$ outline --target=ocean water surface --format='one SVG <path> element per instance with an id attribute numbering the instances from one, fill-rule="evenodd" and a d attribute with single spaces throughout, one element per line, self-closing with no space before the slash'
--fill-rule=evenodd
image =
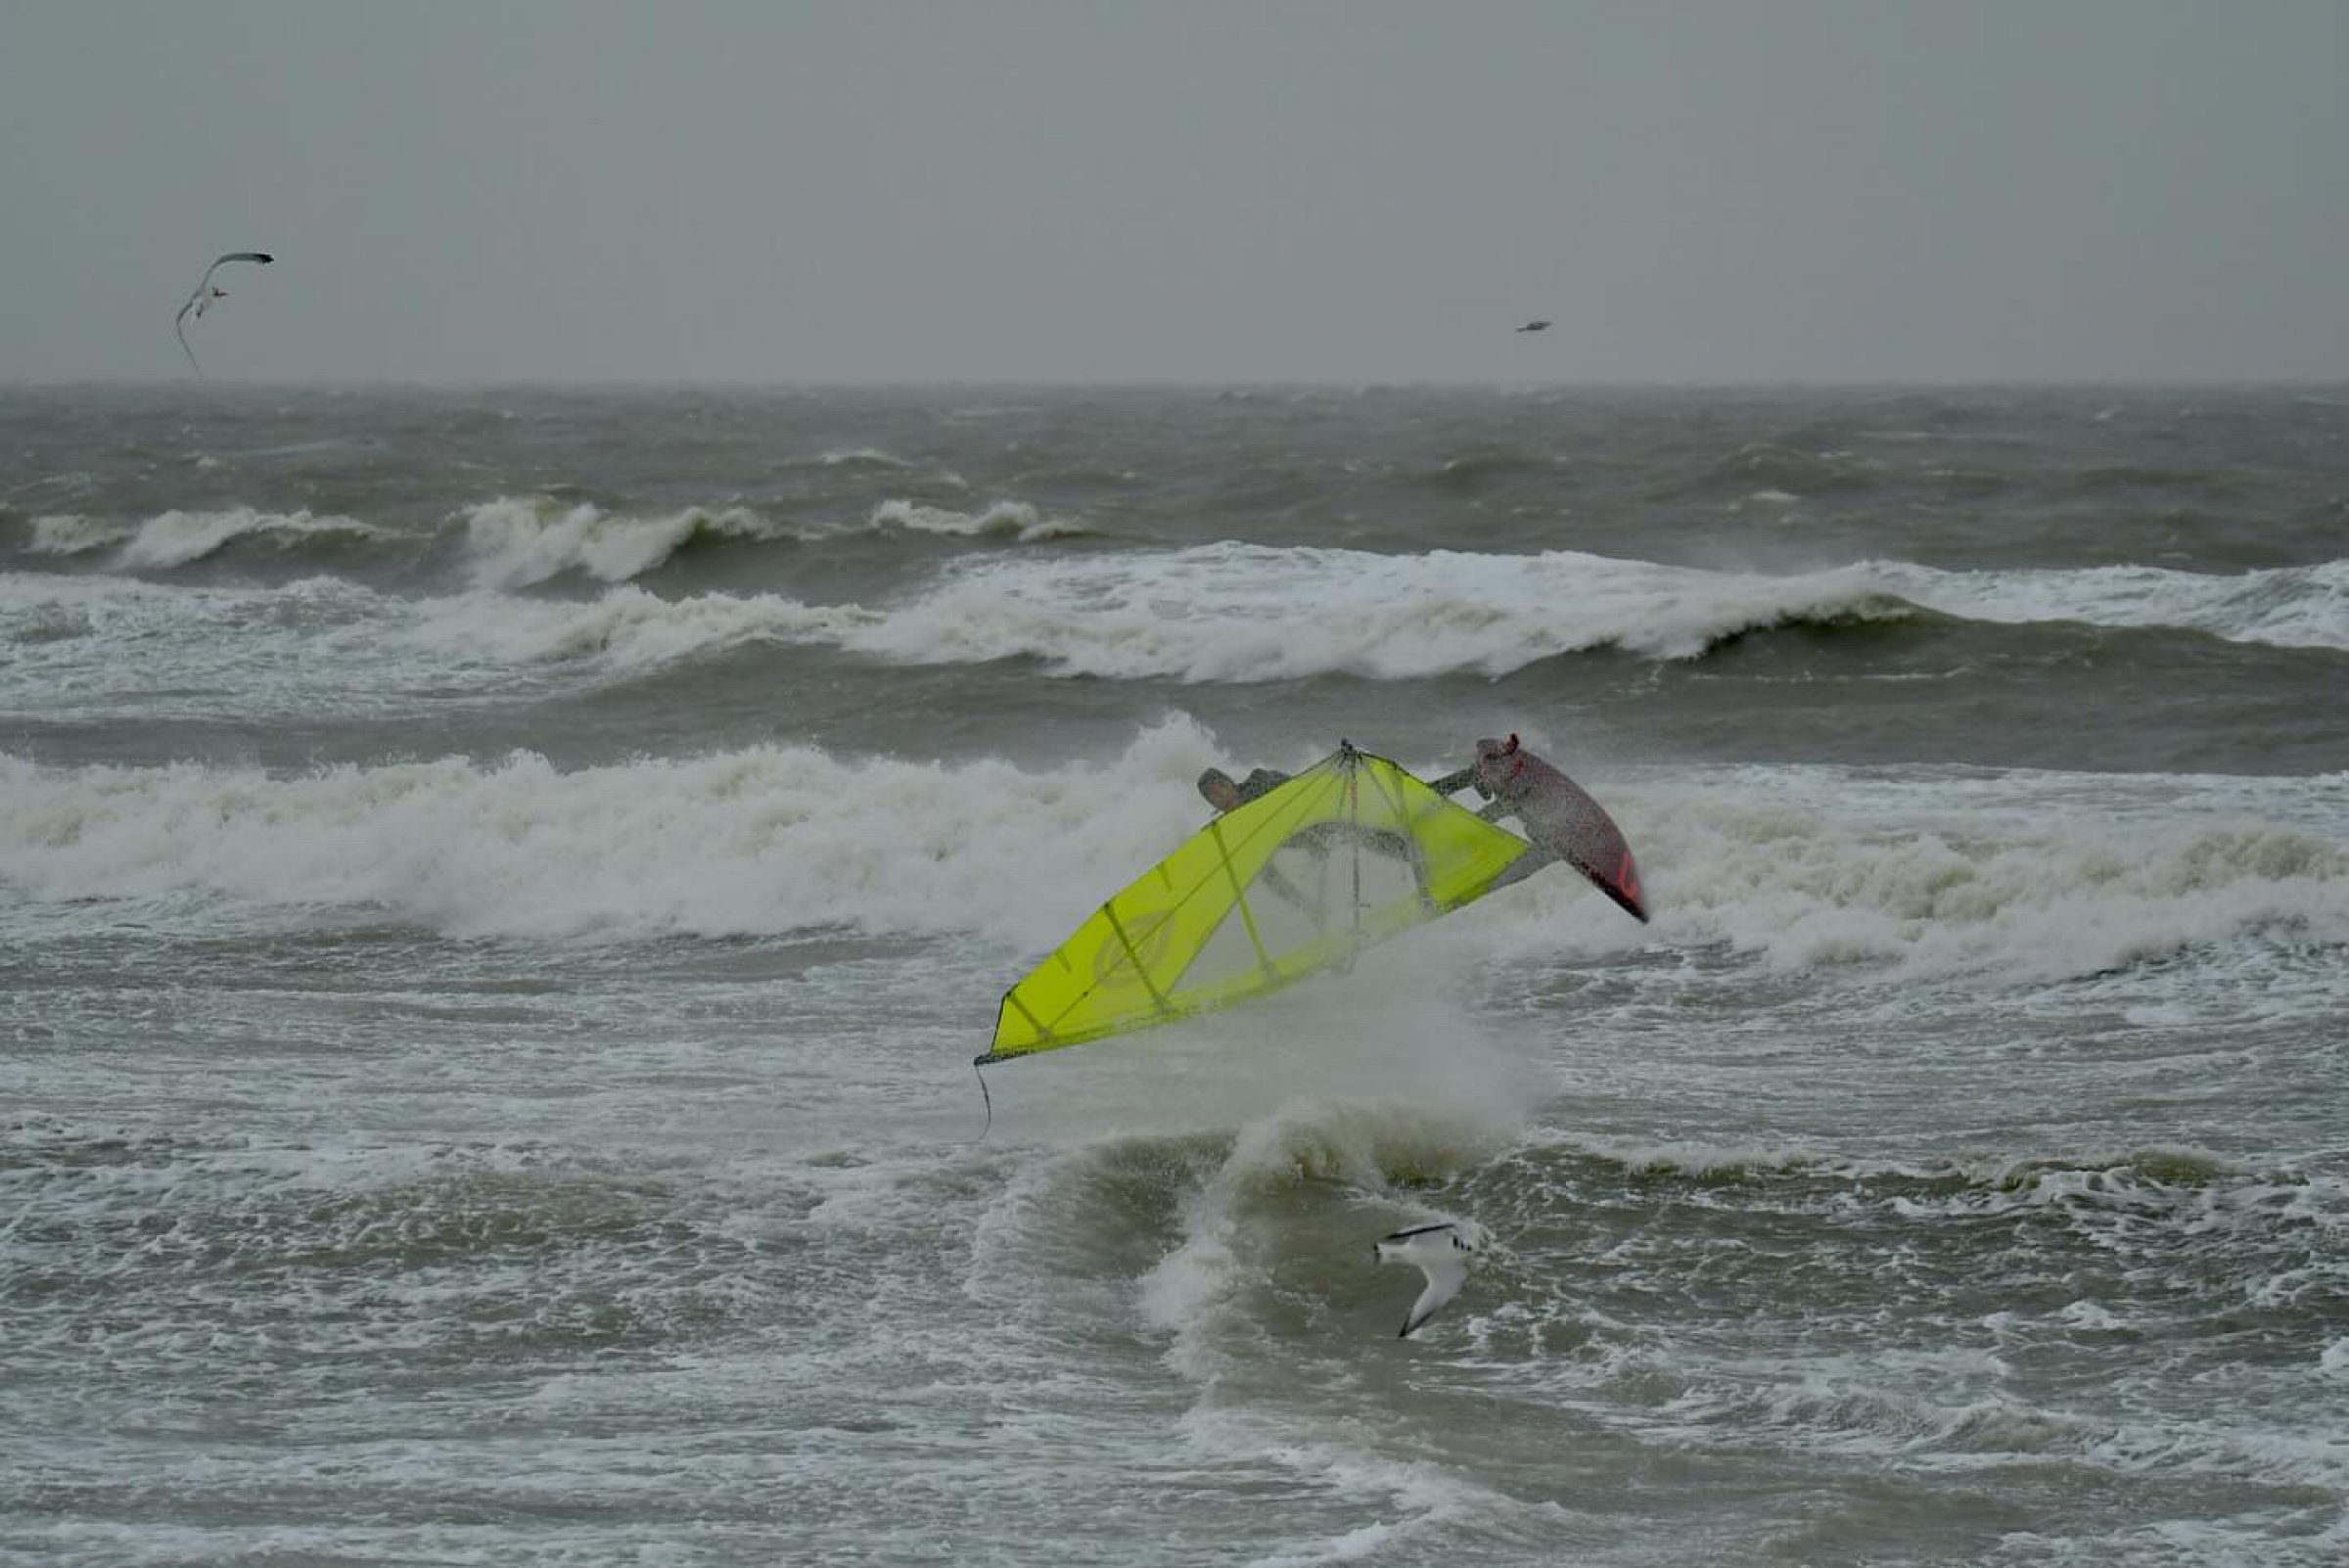
<path id="1" fill-rule="evenodd" d="M 30 1564 L 1734 1564 L 2331 1565 L 2349 1552 L 2349 392 L 2329 389 L 378 389 L 178 387 L 0 390 L 0 1559 Z M 1109 895 L 1200 825 L 1199 769 L 1306 766 L 1347 739 L 1432 775 L 1511 730 L 1603 801 L 1637 851 L 1654 921 L 1642 928 L 1567 871 L 1549 871 L 1255 1007 L 990 1068 L 975 1081 L 1002 992 Z M 1494 1236 L 1460 1298 L 1407 1341 L 1395 1334 L 1420 1281 L 1370 1257 L 1386 1230 L 1456 1217 Z"/>

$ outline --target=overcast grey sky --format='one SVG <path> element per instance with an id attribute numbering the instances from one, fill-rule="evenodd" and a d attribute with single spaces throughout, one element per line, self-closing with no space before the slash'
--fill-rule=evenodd
<path id="1" fill-rule="evenodd" d="M 561 0 L 0 1 L 0 381 L 185 377 L 170 318 L 214 254 L 261 248 L 279 264 L 221 277 L 233 298 L 189 334 L 213 377 L 285 380 L 1794 381 L 2349 378 L 2349 1 L 1548 0 L 1544 3 L 673 0 L 658 5 Z"/>

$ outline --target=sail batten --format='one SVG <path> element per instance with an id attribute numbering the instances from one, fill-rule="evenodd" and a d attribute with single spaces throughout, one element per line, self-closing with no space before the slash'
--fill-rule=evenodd
<path id="1" fill-rule="evenodd" d="M 1003 995 L 989 1062 L 1081 1043 L 1211 1011 L 1348 963 L 1362 949 L 1483 896 L 1528 847 L 1525 841 L 1451 803 L 1390 761 L 1344 746 L 1318 764 L 1209 824 L 1098 908 L 1073 935 Z"/>

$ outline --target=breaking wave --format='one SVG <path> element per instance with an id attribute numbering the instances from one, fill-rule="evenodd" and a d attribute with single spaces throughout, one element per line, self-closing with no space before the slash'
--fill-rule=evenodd
<path id="1" fill-rule="evenodd" d="M 1006 499 L 971 513 L 901 498 L 882 501 L 860 522 L 782 520 L 746 505 L 695 506 L 655 514 L 611 513 L 593 504 L 538 495 L 495 499 L 459 512 L 467 576 L 479 588 L 508 590 L 531 586 L 573 573 L 612 584 L 643 577 L 688 548 L 714 542 L 812 542 L 855 532 L 900 530 L 1026 543 L 1082 536 L 1095 531 L 1082 522 L 1045 516 L 1030 503 Z M 842 461 L 865 461 L 863 454 L 851 454 Z"/>
<path id="2" fill-rule="evenodd" d="M 907 666 L 1033 659 L 1053 675 L 1258 683 L 1344 672 L 1385 680 L 1467 672 L 1497 676 L 1563 655 L 1610 648 L 1656 661 L 1693 660 L 1733 639 L 1774 628 L 1907 623 L 1934 617 L 2010 624 L 2050 622 L 2183 630 L 2250 643 L 2349 649 L 2349 563 L 2217 576 L 2140 569 L 1967 574 L 1876 562 L 1792 576 L 1708 572 L 1560 551 L 1526 558 L 1441 552 L 1411 556 L 1222 544 L 1168 553 L 977 560 L 949 567 L 925 593 L 887 606 L 810 605 L 783 595 L 714 595 L 671 600 L 624 587 L 591 603 L 486 606 L 449 600 L 427 616 L 430 633 L 523 661 L 593 653 L 633 671 L 759 640 L 829 646 Z"/>
<path id="3" fill-rule="evenodd" d="M 35 517 L 28 550 L 33 554 L 69 557 L 113 550 L 112 566 L 128 571 L 166 571 L 208 557 L 242 541 L 264 541 L 284 552 L 373 539 L 379 532 L 364 523 L 339 516 L 316 517 L 306 511 L 278 513 L 241 507 L 215 511 L 169 511 L 136 524 L 69 514 Z"/>
<path id="4" fill-rule="evenodd" d="M 1045 517 L 1033 504 L 1015 500 L 998 501 L 973 514 L 903 499 L 889 499 L 876 506 L 870 515 L 873 526 L 958 536 L 1007 538 L 1024 543 L 1091 535 L 1099 530 L 1078 520 Z"/>
<path id="5" fill-rule="evenodd" d="M 0 758 L 11 811 L 0 822 L 0 882 L 35 905 L 100 900 L 174 906 L 189 897 L 257 909 L 359 907 L 455 935 L 640 937 L 776 933 L 848 924 L 877 933 L 967 933 L 1027 947 L 1055 942 L 1100 888 L 1116 888 L 1198 827 L 1197 771 L 1220 757 L 1212 736 L 1179 716 L 1141 733 L 1120 760 L 1026 771 L 1000 759 L 952 765 L 845 757 L 786 744 L 564 771 L 534 754 L 325 768 L 290 777 L 223 765 L 64 768 Z M 2061 777 L 2014 782 L 2015 812 L 1952 819 L 1948 804 L 1870 821 L 1858 792 L 1840 806 L 1755 805 L 1751 779 L 1735 775 L 1691 784 L 1592 781 L 1639 847 L 1662 939 L 1682 947 L 1719 944 L 1771 969 L 1995 975 L 2017 984 L 2098 974 L 2194 947 L 2271 938 L 2302 955 L 2280 960 L 2305 980 L 2349 942 L 2349 851 L 2282 819 L 2200 804 L 2193 809 L 2066 804 Z M 1445 924 L 1495 956 L 1570 942 L 1595 953 L 1648 938 L 1635 926 L 1577 917 L 1589 890 L 1563 875 L 1526 884 L 1536 920 L 1489 918 L 1483 905 Z M 2271 981 L 2270 1006 L 2285 1006 L 2287 985 Z"/>
<path id="6" fill-rule="evenodd" d="M 790 536 L 789 531 L 747 507 L 731 506 L 714 510 L 696 506 L 655 516 L 613 515 L 590 503 L 567 503 L 546 494 L 485 502 L 461 512 L 468 576 L 479 588 L 513 589 L 542 582 L 574 571 L 606 582 L 623 581 L 654 570 L 696 541 L 738 539 L 758 541 Z"/>

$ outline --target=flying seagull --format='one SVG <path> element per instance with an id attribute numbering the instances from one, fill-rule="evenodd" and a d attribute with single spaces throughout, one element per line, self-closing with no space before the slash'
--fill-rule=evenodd
<path id="1" fill-rule="evenodd" d="M 1515 330 L 1521 333 L 1537 333 L 1547 329 L 1552 323 L 1546 319 L 1536 319 L 1526 323 Z"/>
<path id="2" fill-rule="evenodd" d="M 1409 1311 L 1398 1337 L 1407 1337 L 1456 1295 L 1464 1282 L 1469 1260 L 1476 1251 L 1475 1242 L 1462 1232 L 1468 1228 L 1459 1222 L 1440 1222 L 1391 1233 L 1374 1244 L 1373 1255 L 1378 1261 L 1408 1263 L 1420 1268 L 1428 1283 Z"/>
<path id="3" fill-rule="evenodd" d="M 191 312 L 200 320 L 214 300 L 226 297 L 227 290 L 211 286 L 212 273 L 222 264 L 232 261 L 249 261 L 266 265 L 274 261 L 271 254 L 253 252 L 224 254 L 207 266 L 202 280 L 175 316 L 175 332 L 193 368 L 201 375 L 201 369 L 184 335 L 184 323 Z"/>

